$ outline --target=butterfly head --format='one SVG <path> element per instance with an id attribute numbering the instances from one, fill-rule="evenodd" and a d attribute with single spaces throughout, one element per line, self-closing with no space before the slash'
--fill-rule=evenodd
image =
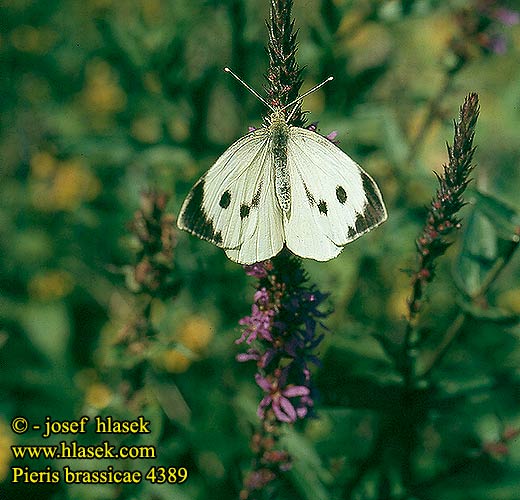
<path id="1" fill-rule="evenodd" d="M 268 119 L 269 126 L 276 125 L 286 125 L 290 123 L 293 116 L 299 108 L 299 104 L 303 99 L 303 98 L 319 89 L 325 84 L 334 79 L 331 75 L 325 80 L 312 88 L 292 101 L 282 107 L 274 107 L 269 103 L 230 69 L 226 66 L 223 70 L 229 73 L 250 91 L 256 97 L 269 108 L 272 112 Z M 284 111 L 290 108 L 292 105 L 293 107 L 288 116 L 285 115 Z"/>
<path id="2" fill-rule="evenodd" d="M 269 116 L 268 121 L 270 125 L 274 125 L 285 124 L 287 123 L 287 121 L 283 107 L 279 109 L 275 109 Z"/>

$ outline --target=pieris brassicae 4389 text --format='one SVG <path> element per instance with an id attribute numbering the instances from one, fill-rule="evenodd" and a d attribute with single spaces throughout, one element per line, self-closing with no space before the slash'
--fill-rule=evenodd
<path id="1" fill-rule="evenodd" d="M 230 146 L 190 191 L 182 206 L 178 221 L 179 227 L 224 249 L 229 259 L 242 264 L 251 264 L 271 258 L 280 252 L 284 245 L 297 256 L 323 261 L 336 257 L 345 245 L 384 222 L 387 215 L 379 188 L 369 175 L 333 143 L 316 132 L 288 124 L 291 114 L 286 117 L 285 111 L 332 78 L 315 87 L 291 103 L 279 109 L 274 108 L 230 70 L 224 68 L 242 83 L 271 110 L 268 125 L 247 134 Z"/>

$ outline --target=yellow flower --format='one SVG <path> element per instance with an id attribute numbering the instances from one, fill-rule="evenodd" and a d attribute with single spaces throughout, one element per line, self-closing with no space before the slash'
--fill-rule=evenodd
<path id="1" fill-rule="evenodd" d="M 105 408 L 109 405 L 112 400 L 113 395 L 109 387 L 104 384 L 100 383 L 94 383 L 88 387 L 86 392 L 85 399 L 88 405 L 99 410 Z"/>
<path id="2" fill-rule="evenodd" d="M 172 373 L 183 373 L 188 369 L 191 364 L 191 359 L 179 351 L 174 349 L 171 349 L 164 352 L 161 360 L 165 370 Z"/>
<path id="3" fill-rule="evenodd" d="M 192 351 L 199 352 L 205 349 L 214 336 L 214 326 L 207 320 L 198 316 L 194 316 L 187 319 L 180 327 L 178 335 L 178 340 L 186 347 Z"/>
<path id="4" fill-rule="evenodd" d="M 58 38 L 57 33 L 47 28 L 38 28 L 28 25 L 21 25 L 14 29 L 11 34 L 11 42 L 16 49 L 20 51 L 41 54 L 48 52 L 52 47 Z"/>
<path id="5" fill-rule="evenodd" d="M 99 194 L 101 187 L 98 179 L 78 160 L 71 160 L 62 163 L 56 173 L 52 190 L 52 194 L 55 208 L 59 210 L 73 210 L 79 206 L 83 200 L 92 200 Z"/>
<path id="6" fill-rule="evenodd" d="M 72 211 L 79 207 L 83 201 L 89 201 L 95 198 L 101 190 L 100 182 L 84 163 L 81 159 L 72 159 L 60 162 L 47 152 L 38 152 L 31 159 L 31 169 L 32 177 L 30 185 L 30 194 L 33 205 L 43 211 Z"/>
<path id="7" fill-rule="evenodd" d="M 134 137 L 141 142 L 149 144 L 153 144 L 160 141 L 162 134 L 162 124 L 158 117 L 150 115 L 139 117 L 134 120 L 131 126 L 131 132 Z"/>
<path id="8" fill-rule="evenodd" d="M 49 153 L 45 151 L 34 153 L 30 161 L 31 172 L 32 176 L 38 179 L 47 179 L 53 176 L 58 164 L 57 160 Z"/>
<path id="9" fill-rule="evenodd" d="M 114 70 L 107 62 L 99 60 L 94 60 L 88 64 L 86 72 L 86 85 L 83 92 L 85 104 L 89 110 L 100 113 L 108 113 L 120 111 L 126 106 L 126 95 L 123 90 L 119 85 L 117 76 Z"/>
<path id="10" fill-rule="evenodd" d="M 29 293 L 31 296 L 38 300 L 47 301 L 58 299 L 65 296 L 70 293 L 73 287 L 73 280 L 71 275 L 65 271 L 61 270 L 50 270 L 36 274 L 30 281 L 28 285 Z"/>

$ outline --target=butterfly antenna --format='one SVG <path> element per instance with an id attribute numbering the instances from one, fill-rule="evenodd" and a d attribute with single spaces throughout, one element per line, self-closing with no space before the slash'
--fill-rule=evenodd
<path id="1" fill-rule="evenodd" d="M 330 81 L 334 79 L 333 75 L 328 77 L 328 78 L 321 83 L 315 86 L 303 94 L 299 96 L 294 100 L 283 107 L 280 111 L 282 111 L 286 109 L 294 104 L 298 103 L 300 101 L 308 95 L 314 92 Z M 291 112 L 292 116 L 293 112 Z"/>
<path id="2" fill-rule="evenodd" d="M 224 67 L 224 71 L 230 74 L 238 81 L 256 97 L 272 111 L 274 112 L 276 110 L 261 96 L 250 86 L 246 83 L 228 67 Z"/>

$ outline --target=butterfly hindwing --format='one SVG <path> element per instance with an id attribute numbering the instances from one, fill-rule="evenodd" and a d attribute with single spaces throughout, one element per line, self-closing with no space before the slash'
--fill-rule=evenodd
<path id="1" fill-rule="evenodd" d="M 281 214 L 274 192 L 274 173 L 270 137 L 267 129 L 260 129 L 246 135 L 229 147 L 202 178 L 195 184 L 182 206 L 178 222 L 179 227 L 213 243 L 225 250 L 230 259 L 243 263 L 252 263 L 267 259 L 280 251 L 283 245 L 283 231 Z"/>
<path id="2" fill-rule="evenodd" d="M 337 256 L 345 245 L 385 221 L 387 216 L 380 192 L 374 181 L 353 160 L 330 141 L 314 132 L 297 127 L 290 127 L 287 149 L 287 164 L 291 181 L 291 210 L 284 220 L 286 243 L 289 249 L 299 256 L 324 261 Z"/>

